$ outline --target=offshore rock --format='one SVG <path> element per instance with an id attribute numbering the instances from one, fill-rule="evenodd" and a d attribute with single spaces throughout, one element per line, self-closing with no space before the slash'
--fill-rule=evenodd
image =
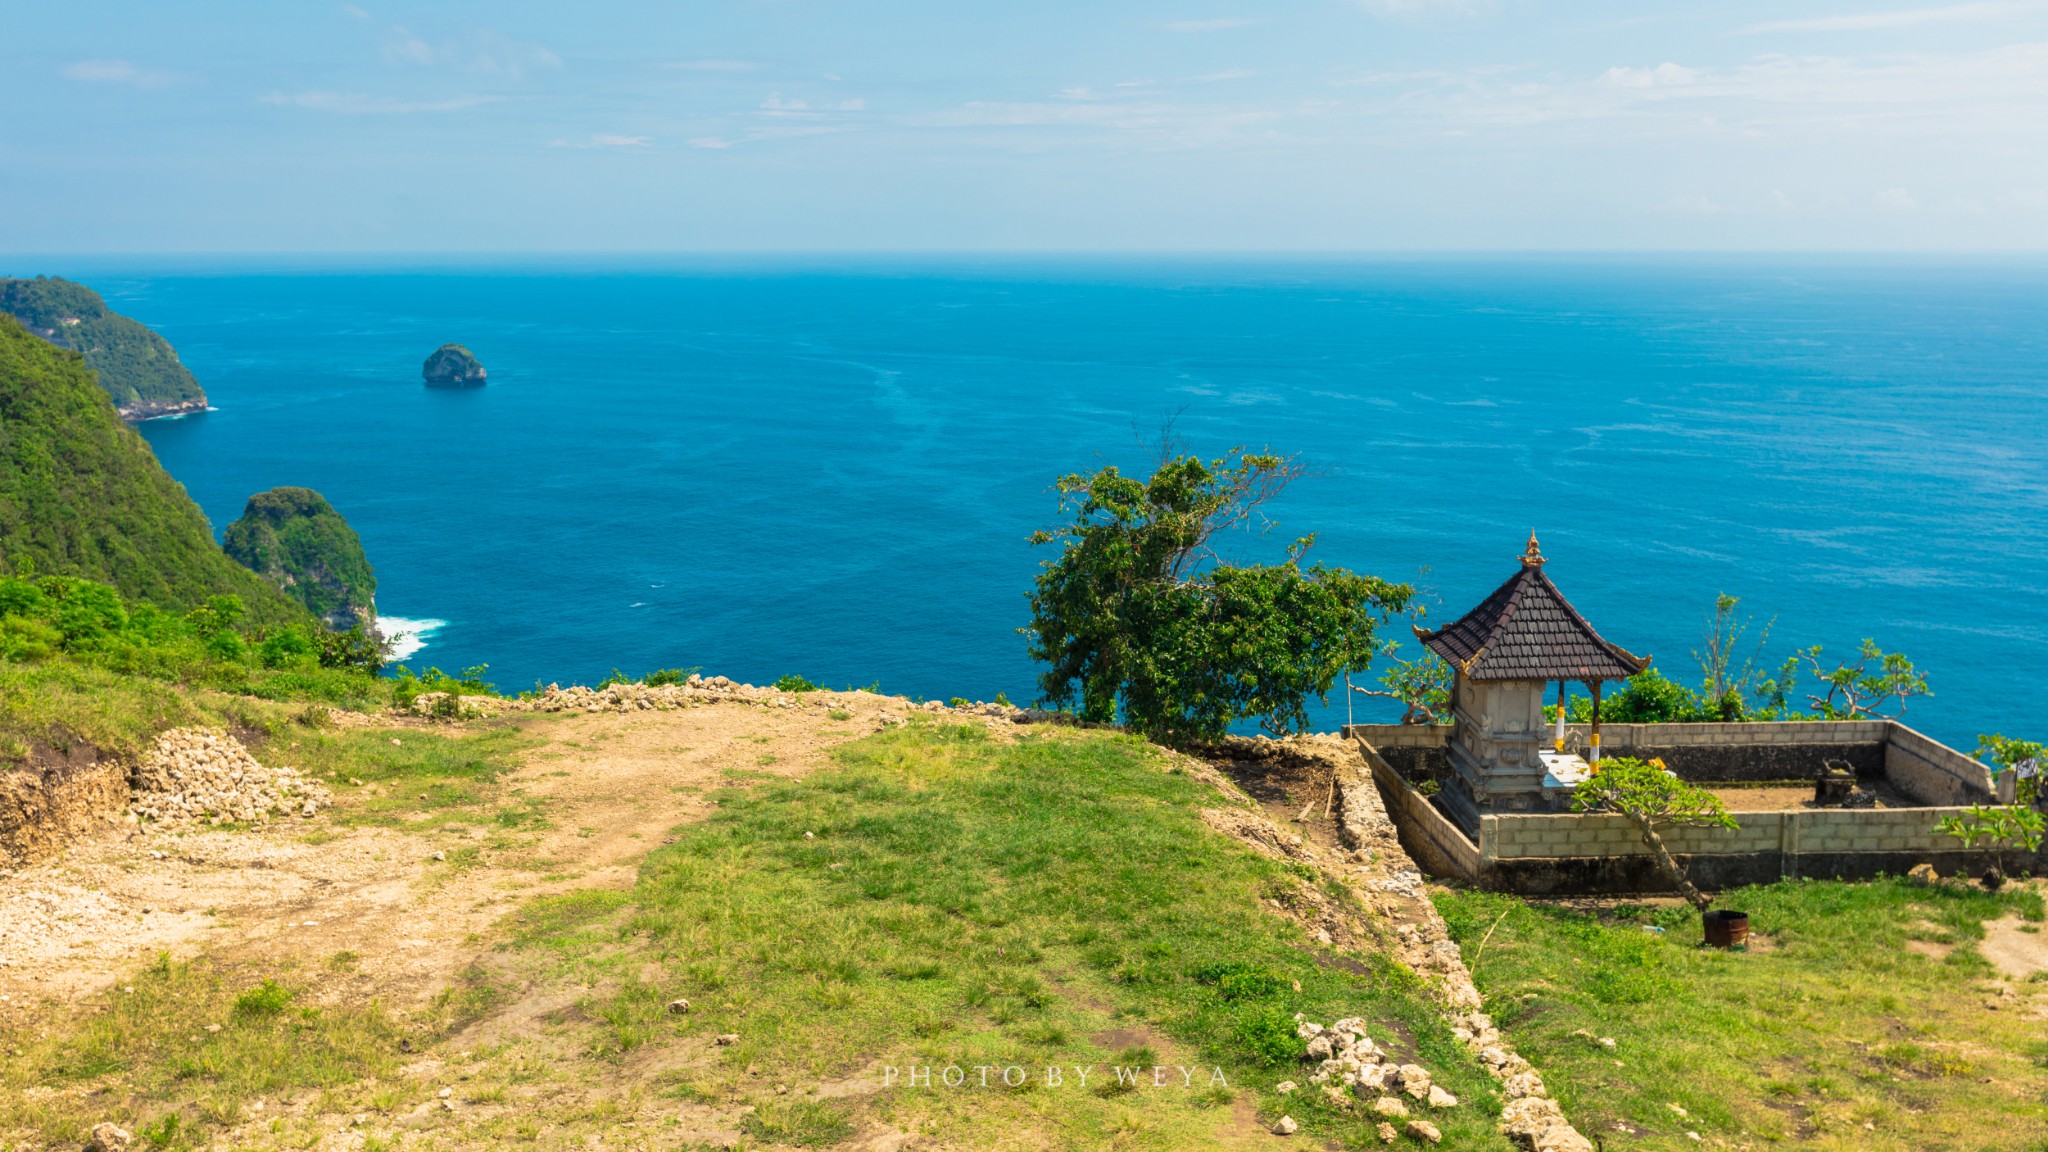
<path id="1" fill-rule="evenodd" d="M 462 344 L 451 343 L 440 346 L 423 364 L 423 380 L 430 387 L 476 387 L 485 384 L 487 372 L 474 355 Z"/>

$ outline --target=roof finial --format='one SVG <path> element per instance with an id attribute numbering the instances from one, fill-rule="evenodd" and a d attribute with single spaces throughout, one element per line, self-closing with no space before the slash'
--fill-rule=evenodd
<path id="1" fill-rule="evenodd" d="M 1531 568 L 1539 567 L 1545 563 L 1545 558 L 1541 555 L 1535 531 L 1532 527 L 1526 550 L 1521 559 L 1524 566 Z"/>

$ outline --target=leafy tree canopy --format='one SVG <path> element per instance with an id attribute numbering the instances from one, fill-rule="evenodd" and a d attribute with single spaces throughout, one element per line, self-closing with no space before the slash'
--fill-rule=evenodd
<path id="1" fill-rule="evenodd" d="M 1236 565 L 1222 562 L 1213 547 L 1221 533 L 1254 525 L 1269 532 L 1259 509 L 1302 473 L 1292 459 L 1237 449 L 1211 461 L 1165 446 L 1148 478 L 1129 477 L 1115 467 L 1061 477 L 1056 486 L 1069 524 L 1033 535 L 1034 545 L 1059 544 L 1059 557 L 1045 562 L 1032 594 L 1031 655 L 1049 665 L 1039 682 L 1047 702 L 1075 706 L 1086 720 L 1124 723 L 1154 738 L 1178 741 L 1217 739 L 1238 719 L 1254 719 L 1276 735 L 1305 728 L 1307 698 L 1325 696 L 1339 675 L 1365 669 L 1374 655 L 1376 627 L 1411 603 L 1413 588 L 1336 567 L 1302 564 L 1314 537 L 1296 539 L 1278 564 Z"/>

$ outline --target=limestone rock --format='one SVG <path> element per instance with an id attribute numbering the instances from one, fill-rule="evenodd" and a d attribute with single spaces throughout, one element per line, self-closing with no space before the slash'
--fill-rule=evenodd
<path id="1" fill-rule="evenodd" d="M 91 1131 L 89 1140 L 84 1147 L 84 1152 L 114 1152 L 131 1148 L 133 1144 L 133 1137 L 128 1131 L 114 1124 L 104 1122 L 95 1125 Z"/>
<path id="2" fill-rule="evenodd" d="M 430 387 L 476 387 L 485 384 L 487 372 L 474 355 L 462 344 L 451 343 L 440 346 L 423 364 L 423 379 Z"/>
<path id="3" fill-rule="evenodd" d="M 1418 1099 L 1426 1097 L 1432 1085 L 1430 1073 L 1419 1065 L 1410 1064 L 1399 1067 L 1401 1089 L 1411 1097 Z"/>
<path id="4" fill-rule="evenodd" d="M 1458 1105 L 1458 1098 L 1445 1090 L 1440 1086 L 1432 1085 L 1427 1091 L 1427 1101 L 1431 1107 L 1440 1109 L 1453 1108 Z"/>
<path id="5" fill-rule="evenodd" d="M 1441 1142 L 1442 1135 L 1439 1129 L 1428 1121 L 1420 1120 L 1410 1120 L 1406 1126 L 1405 1131 L 1411 1137 L 1433 1144 Z"/>
<path id="6" fill-rule="evenodd" d="M 183 728 L 165 731 L 134 774 L 136 794 L 132 811 L 137 817 L 168 825 L 196 823 L 262 823 L 277 815 L 311 816 L 331 804 L 331 795 L 323 785 L 307 779 L 288 767 L 265 768 L 231 735 L 199 728 Z"/>
<path id="7" fill-rule="evenodd" d="M 1907 879 L 1923 884 L 1931 885 L 1937 882 L 1939 878 L 1938 874 L 1931 864 L 1921 863 L 1910 869 L 1907 874 Z"/>
<path id="8" fill-rule="evenodd" d="M 1399 1132 L 1391 1123 L 1382 1122 L 1377 1125 L 1376 1133 L 1382 1142 L 1390 1144 L 1398 1140 Z"/>
<path id="9" fill-rule="evenodd" d="M 1408 1115 L 1407 1105 L 1397 1097 L 1389 1096 L 1382 1096 L 1377 1099 L 1373 1106 L 1373 1111 L 1379 1115 L 1392 1118 L 1402 1118 Z"/>
<path id="10" fill-rule="evenodd" d="M 1298 1124 L 1291 1116 L 1283 1115 L 1274 1126 L 1272 1130 L 1275 1134 L 1284 1136 L 1294 1134 L 1298 1129 Z"/>
<path id="11" fill-rule="evenodd" d="M 689 1000 L 685 998 L 679 998 L 667 1004 L 667 1011 L 674 1016 L 686 1013 L 690 1010 L 691 1005 Z"/>

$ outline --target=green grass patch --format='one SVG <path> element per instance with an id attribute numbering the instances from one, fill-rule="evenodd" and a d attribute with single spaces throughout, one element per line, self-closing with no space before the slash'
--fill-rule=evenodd
<path id="1" fill-rule="evenodd" d="M 2000 1012 L 1986 1008 L 1991 968 L 1974 949 L 1985 921 L 2016 914 L 2040 920 L 2043 901 L 2033 891 L 1986 892 L 1888 879 L 1865 883 L 1795 881 L 1728 891 L 1716 903 L 1748 912 L 1759 944 L 1746 954 L 1702 949 L 1699 919 L 1689 908 L 1624 907 L 1599 916 L 1495 894 L 1459 891 L 1438 894 L 1437 904 L 1471 964 L 1489 1009 L 1584 1132 L 1630 1148 L 1671 1149 L 1714 1146 L 1897 1150 L 1945 1148 L 2036 1152 L 2048 1144 L 2048 1077 L 2032 1058 L 2039 1025 L 2014 1001 Z M 1944 958 L 1912 951 L 1913 939 L 1953 946 Z"/>
<path id="2" fill-rule="evenodd" d="M 644 1047 L 730 1032 L 740 1037 L 692 1079 L 693 1091 L 754 1100 L 750 1133 L 784 1143 L 826 1139 L 841 1112 L 763 1094 L 767 1088 L 895 1067 L 963 1068 L 961 1088 L 895 1086 L 861 1106 L 883 1119 L 915 1118 L 930 1139 L 967 1143 L 975 1132 L 1034 1131 L 1049 1146 L 1183 1147 L 1211 1142 L 1231 1113 L 1216 1106 L 1248 1091 L 1270 1117 L 1283 1109 L 1275 1084 L 1304 1078 L 1293 1017 L 1364 1016 L 1401 1057 L 1429 1065 L 1466 1104 L 1437 1116 L 1451 1148 L 1502 1149 L 1493 1084 L 1465 1055 L 1406 970 L 1379 955 L 1352 956 L 1345 967 L 1319 965 L 1295 926 L 1264 908 L 1262 897 L 1309 882 L 1206 828 L 1198 811 L 1220 800 L 1206 785 L 1163 771 L 1148 744 L 1109 733 L 1049 732 L 1001 745 L 979 727 L 916 724 L 841 748 L 836 769 L 727 791 L 710 822 L 675 829 L 675 842 L 652 853 L 633 892 L 590 892 L 537 901 L 522 914 L 514 948 L 558 967 L 557 977 L 608 989 L 585 1002 L 592 1054 L 615 1060 Z M 1376 1143 L 1372 1123 L 1302 1091 L 1283 1105 L 1317 1139 Z M 1120 1055 L 1148 1066 L 1141 1083 L 1120 1083 L 1109 1067 Z M 1025 1084 L 1003 1084 L 1006 1068 L 1029 1070 Z M 689 1014 L 666 1012 L 674 996 L 690 997 Z M 1048 1066 L 1065 1068 L 1060 1086 L 1046 1083 Z M 1084 1088 L 1073 1069 L 1095 1066 Z"/>

